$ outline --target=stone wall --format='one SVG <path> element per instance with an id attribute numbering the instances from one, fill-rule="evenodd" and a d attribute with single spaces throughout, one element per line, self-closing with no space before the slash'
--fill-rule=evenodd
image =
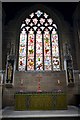
<path id="1" fill-rule="evenodd" d="M 77 96 L 80 92 L 79 93 L 80 89 L 80 84 L 79 75 L 79 71 L 74 71 L 74 85 L 72 86 L 67 86 L 67 100 L 69 105 L 76 105 L 76 94 Z"/>
<path id="2" fill-rule="evenodd" d="M 2 4 L 0 0 L 0 70 L 2 70 Z"/>
<path id="3" fill-rule="evenodd" d="M 2 71 L 2 4 L 0 0 L 0 75 Z M 2 115 L 1 108 L 2 110 L 2 86 L 0 82 L 0 119 Z M 1 81 L 1 77 L 0 79 Z"/>
<path id="4" fill-rule="evenodd" d="M 74 70 L 78 68 L 78 64 L 80 64 L 80 62 L 76 62 L 79 61 L 75 59 L 79 57 L 78 47 L 78 42 L 76 42 L 78 36 L 73 33 L 73 28 L 67 23 L 59 12 L 50 11 L 52 19 L 53 18 L 54 18 L 58 26 L 59 34 L 60 46 L 61 64 L 61 69 L 64 70 L 64 51 L 65 53 L 64 47 L 65 43 L 67 43 L 71 44 L 72 53 L 73 59 L 73 66 Z M 3 63 L 2 61 L 3 66 L 3 70 L 7 69 L 6 68 L 6 62 L 7 54 L 9 54 L 11 48 L 11 44 L 14 44 L 14 53 L 16 57 L 16 63 L 19 63 L 18 62 L 18 52 L 19 34 L 19 30 L 21 23 L 28 14 L 27 8 L 26 11 L 20 11 L 14 19 L 9 22 L 5 27 L 4 25 L 3 34 Z M 11 88 L 6 88 L 5 84 L 3 87 L 3 107 L 9 105 L 14 105 L 14 92 L 16 92 L 20 91 L 21 87 L 20 86 L 21 79 L 23 79 L 23 90 L 26 91 L 37 91 L 38 87 L 38 80 L 37 75 L 39 74 L 35 72 L 23 72 L 15 71 L 14 77 L 15 75 L 14 82 L 14 86 Z M 56 87 L 56 82 L 58 79 L 62 81 L 63 85 L 62 89 L 64 92 L 65 88 L 65 82 L 67 78 L 65 78 L 64 74 L 63 76 L 64 72 L 41 72 L 43 73 L 39 73 L 40 74 L 42 78 L 41 79 L 41 89 L 42 91 L 46 91 L 50 92 L 53 91 L 59 87 L 57 85 Z M 78 89 L 79 73 L 74 73 L 74 75 L 75 83 L 73 87 L 68 87 L 67 85 L 67 98 L 68 104 L 75 104 L 75 94 L 78 94 Z M 76 30 L 76 26 L 74 26 L 75 31 Z M 45 12 L 45 7 L 43 8 Z M 17 68 L 17 64 L 16 65 L 16 70 Z M 32 10 L 33 9 L 29 10 L 32 11 Z M 75 20 L 74 23 L 76 23 Z M 73 36 L 75 35 L 75 37 Z M 0 58 L 1 59 L 1 56 Z M 0 61 L 1 63 L 1 60 Z"/>
<path id="5" fill-rule="evenodd" d="M 32 72 L 19 72 L 19 71 L 15 73 L 15 79 L 14 77 L 15 81 L 14 80 L 15 91 L 17 91 L 17 93 L 20 89 L 21 80 L 23 80 L 23 91 L 30 92 L 30 91 L 37 92 L 38 88 L 38 83 L 40 79 L 40 85 L 42 92 L 51 92 L 58 91 L 58 89 L 61 89 L 62 92 L 66 91 L 66 84 L 65 71 L 57 72 L 36 72 L 38 71 Z M 59 79 L 61 83 L 59 84 L 61 85 L 58 85 L 58 81 Z"/>
<path id="6" fill-rule="evenodd" d="M 9 106 L 7 105 L 11 106 L 14 105 L 14 96 L 15 92 L 21 92 L 19 91 L 28 92 L 38 92 L 38 89 L 39 85 L 38 87 L 39 81 L 39 77 L 40 79 L 40 88 L 42 92 L 66 92 L 66 82 L 65 71 L 51 72 L 36 72 L 38 71 L 32 72 L 22 72 L 16 71 L 14 75 L 14 86 L 11 88 L 6 88 L 4 85 L 3 98 L 3 106 Z M 21 85 L 21 80 L 23 80 L 23 85 Z M 58 80 L 60 80 L 60 84 L 58 84 Z"/>
<path id="7" fill-rule="evenodd" d="M 80 72 L 80 16 L 79 11 L 80 13 L 80 2 L 79 2 L 77 7 L 74 13 L 73 18 L 73 25 L 74 35 L 75 41 L 74 39 L 75 45 L 75 52 L 76 58 L 75 58 L 77 62 L 77 68 Z"/>

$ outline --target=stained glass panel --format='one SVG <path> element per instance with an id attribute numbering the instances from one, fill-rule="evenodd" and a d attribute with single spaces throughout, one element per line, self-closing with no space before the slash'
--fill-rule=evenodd
<path id="1" fill-rule="evenodd" d="M 26 20 L 26 24 L 29 24 L 30 20 L 31 19 L 26 18 L 25 22 Z"/>
<path id="2" fill-rule="evenodd" d="M 50 42 L 50 35 L 48 30 L 46 29 L 44 33 L 44 70 L 51 70 L 51 55 Z"/>
<path id="3" fill-rule="evenodd" d="M 43 27 L 40 27 L 42 31 L 43 31 L 45 27 L 41 26 Z"/>
<path id="4" fill-rule="evenodd" d="M 29 28 L 31 28 L 27 26 L 26 28 L 27 32 Z"/>
<path id="5" fill-rule="evenodd" d="M 38 29 L 36 36 L 36 70 L 43 70 L 43 58 L 42 45 L 42 34 L 40 30 Z"/>
<path id="6" fill-rule="evenodd" d="M 49 17 L 48 21 L 51 26 L 53 20 L 50 18 Z"/>
<path id="7" fill-rule="evenodd" d="M 38 21 L 37 18 L 34 18 L 33 21 L 35 25 L 36 25 Z"/>
<path id="8" fill-rule="evenodd" d="M 47 18 L 49 16 L 45 13 L 44 12 L 44 17 Z"/>
<path id="9" fill-rule="evenodd" d="M 25 25 L 24 22 L 21 26 L 22 29 Z"/>
<path id="10" fill-rule="evenodd" d="M 57 30 L 57 28 L 56 24 L 53 24 L 53 25 Z"/>
<path id="11" fill-rule="evenodd" d="M 33 18 L 34 14 L 35 13 L 31 13 L 30 17 Z"/>
<path id="12" fill-rule="evenodd" d="M 40 18 L 41 14 L 43 14 L 39 9 L 35 14 L 36 14 L 38 18 L 39 16 Z"/>
<path id="13" fill-rule="evenodd" d="M 35 25 L 31 22 L 30 25 L 31 26 Z"/>
<path id="14" fill-rule="evenodd" d="M 41 25 L 42 23 L 42 26 L 45 21 L 45 19 L 41 18 L 40 21 Z"/>
<path id="15" fill-rule="evenodd" d="M 59 52 L 58 39 L 58 35 L 56 31 L 54 30 L 56 29 L 53 29 L 51 37 L 52 45 L 52 56 L 53 66 L 53 70 L 56 71 L 60 70 L 60 65 Z"/>
<path id="16" fill-rule="evenodd" d="M 45 23 L 45 26 L 48 26 L 48 23 Z"/>
<path id="17" fill-rule="evenodd" d="M 32 31 L 32 28 L 29 32 L 28 37 L 28 53 L 27 66 L 27 70 L 34 70 L 34 31 Z"/>
<path id="18" fill-rule="evenodd" d="M 24 71 L 25 70 L 26 62 L 26 45 L 27 35 L 25 30 L 24 28 L 20 35 L 20 39 L 19 52 L 19 71 Z"/>

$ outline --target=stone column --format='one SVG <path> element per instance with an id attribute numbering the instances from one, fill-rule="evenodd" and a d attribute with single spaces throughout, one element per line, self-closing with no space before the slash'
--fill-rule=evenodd
<path id="1" fill-rule="evenodd" d="M 2 70 L 2 3 L 0 1 L 0 73 Z M 1 109 L 2 111 L 2 86 L 0 82 L 0 118 L 1 120 L 2 114 Z"/>

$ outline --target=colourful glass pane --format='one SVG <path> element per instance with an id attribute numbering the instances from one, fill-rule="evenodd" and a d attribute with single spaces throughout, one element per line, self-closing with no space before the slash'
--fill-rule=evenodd
<path id="1" fill-rule="evenodd" d="M 52 58 L 53 66 L 53 70 L 56 71 L 60 70 L 60 65 L 59 52 L 58 39 L 58 35 L 56 31 L 54 30 L 56 29 L 53 29 L 51 37 L 52 45 Z"/>
<path id="2" fill-rule="evenodd" d="M 45 21 L 45 19 L 41 18 L 40 21 L 41 25 L 42 23 L 42 26 Z"/>
<path id="3" fill-rule="evenodd" d="M 25 22 L 26 20 L 26 24 L 29 24 L 30 20 L 31 19 L 26 18 Z"/>
<path id="4" fill-rule="evenodd" d="M 48 30 L 46 28 L 46 31 L 44 33 L 44 70 L 51 70 L 51 55 L 50 42 L 50 35 Z"/>
<path id="5" fill-rule="evenodd" d="M 33 21 L 35 25 L 36 25 L 38 21 L 37 18 L 34 18 Z"/>
<path id="6" fill-rule="evenodd" d="M 21 26 L 22 29 L 25 25 L 24 22 Z"/>
<path id="7" fill-rule="evenodd" d="M 36 36 L 36 70 L 43 70 L 43 58 L 42 45 L 42 35 L 40 30 L 38 29 Z"/>
<path id="8" fill-rule="evenodd" d="M 48 21 L 51 26 L 53 20 L 50 18 L 49 17 Z"/>
<path id="9" fill-rule="evenodd" d="M 30 27 L 26 26 L 28 27 L 25 27 L 27 31 L 28 31 Z"/>
<path id="10" fill-rule="evenodd" d="M 36 26 L 33 27 L 34 29 L 35 32 L 37 28 Z"/>
<path id="11" fill-rule="evenodd" d="M 33 26 L 35 24 L 31 23 L 30 22 L 30 26 Z"/>
<path id="12" fill-rule="evenodd" d="M 40 27 L 42 31 L 43 31 L 45 27 L 41 26 L 43 27 Z"/>
<path id="13" fill-rule="evenodd" d="M 19 71 L 24 71 L 25 70 L 26 62 L 26 44 L 27 36 L 25 30 L 23 29 L 22 33 L 20 35 L 20 39 L 19 52 Z"/>
<path id="14" fill-rule="evenodd" d="M 38 28 L 40 26 L 39 22 L 38 24 Z"/>
<path id="15" fill-rule="evenodd" d="M 48 26 L 48 23 L 45 23 L 45 26 Z"/>
<path id="16" fill-rule="evenodd" d="M 26 57 L 24 56 L 19 56 L 19 71 L 25 71 L 26 63 Z"/>
<path id="17" fill-rule="evenodd" d="M 56 24 L 53 24 L 53 25 L 57 30 L 57 28 Z"/>
<path id="18" fill-rule="evenodd" d="M 49 16 L 45 13 L 44 12 L 44 17 L 47 18 Z"/>
<path id="19" fill-rule="evenodd" d="M 39 16 L 40 18 L 41 14 L 43 14 L 39 9 L 35 14 L 36 14 L 38 18 Z"/>
<path id="20" fill-rule="evenodd" d="M 34 70 L 34 31 L 33 33 L 32 28 L 29 32 L 28 37 L 28 53 L 27 66 L 27 70 Z"/>
<path id="21" fill-rule="evenodd" d="M 48 27 L 50 31 L 51 31 L 53 27 L 49 27 L 51 26 Z"/>
<path id="22" fill-rule="evenodd" d="M 31 13 L 30 17 L 33 18 L 34 14 L 35 13 Z"/>

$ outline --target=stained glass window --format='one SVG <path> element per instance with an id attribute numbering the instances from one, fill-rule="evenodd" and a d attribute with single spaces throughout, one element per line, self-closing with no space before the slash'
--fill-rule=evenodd
<path id="1" fill-rule="evenodd" d="M 19 49 L 19 56 L 18 69 L 19 71 L 32 70 L 30 71 L 34 70 L 39 71 L 43 70 L 48 71 L 59 71 L 60 69 L 60 59 L 59 50 L 59 46 L 58 31 L 57 33 L 58 29 L 57 26 L 52 18 L 46 13 L 40 10 L 37 10 L 29 15 L 23 22 L 21 26 L 20 38 Z"/>

